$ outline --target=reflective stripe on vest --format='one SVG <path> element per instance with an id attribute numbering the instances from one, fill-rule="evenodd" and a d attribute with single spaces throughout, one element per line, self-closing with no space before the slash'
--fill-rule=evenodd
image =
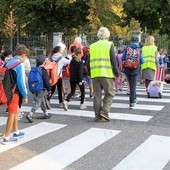
<path id="1" fill-rule="evenodd" d="M 156 66 L 155 53 L 157 51 L 157 47 L 153 45 L 149 45 L 151 46 L 144 46 L 142 49 L 142 53 L 144 57 L 144 64 L 141 65 L 142 70 L 149 68 L 150 69 L 156 70 Z"/>
<path id="2" fill-rule="evenodd" d="M 112 44 L 113 43 L 105 40 L 100 40 L 90 45 L 90 66 L 91 78 L 99 77 L 103 77 L 114 78 L 114 76 L 111 63 L 110 60 L 110 49 Z"/>

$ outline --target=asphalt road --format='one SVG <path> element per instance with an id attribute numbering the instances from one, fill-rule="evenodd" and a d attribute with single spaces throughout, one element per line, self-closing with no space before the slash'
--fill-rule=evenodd
<path id="1" fill-rule="evenodd" d="M 86 98 L 85 103 L 88 109 L 82 110 L 79 109 L 79 98 L 74 98 L 70 101 L 68 111 L 65 111 L 61 108 L 59 108 L 57 96 L 56 94 L 51 102 L 52 109 L 48 111 L 54 115 L 49 119 L 41 119 L 42 114 L 40 109 L 36 112 L 33 124 L 28 122 L 24 116 L 19 122 L 19 127 L 27 134 L 24 138 L 19 140 L 16 144 L 6 145 L 0 144 L 0 170 L 5 170 L 9 169 L 16 170 L 32 170 L 41 169 L 56 170 L 60 169 L 69 170 L 170 170 L 170 92 L 170 85 L 165 84 L 163 96 L 161 99 L 148 99 L 145 93 L 145 89 L 143 85 L 138 85 L 137 88 L 138 103 L 135 109 L 129 109 L 128 96 L 126 93 L 126 87 L 125 85 L 122 92 L 117 92 L 113 101 L 111 112 L 110 114 L 111 120 L 110 122 L 94 122 L 93 102 L 92 104 L 93 99 L 89 98 L 89 91 L 87 86 L 86 89 Z M 5 108 L 0 106 L 0 132 L 4 132 L 5 128 L 6 115 L 4 112 Z M 33 100 L 32 95 L 29 95 L 29 102 L 27 105 L 23 105 L 22 109 L 26 114 L 31 108 Z"/>

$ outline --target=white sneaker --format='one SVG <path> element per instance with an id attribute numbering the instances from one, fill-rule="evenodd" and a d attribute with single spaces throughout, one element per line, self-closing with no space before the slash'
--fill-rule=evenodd
<path id="1" fill-rule="evenodd" d="M 59 108 L 63 108 L 63 103 L 59 103 Z"/>
<path id="2" fill-rule="evenodd" d="M 24 115 L 24 112 L 20 110 L 18 114 L 18 120 L 22 119 Z"/>
<path id="3" fill-rule="evenodd" d="M 83 104 L 80 104 L 80 109 L 82 110 L 87 108 L 87 106 Z"/>
<path id="4" fill-rule="evenodd" d="M 65 100 L 64 100 L 63 104 L 63 108 L 66 112 L 68 109 L 68 102 Z"/>

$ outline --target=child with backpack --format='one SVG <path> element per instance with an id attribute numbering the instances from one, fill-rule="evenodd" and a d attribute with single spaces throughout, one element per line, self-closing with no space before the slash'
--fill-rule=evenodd
<path id="1" fill-rule="evenodd" d="M 46 59 L 46 56 L 40 55 L 41 56 L 37 56 L 36 61 L 37 66 L 31 69 L 30 74 L 29 72 L 28 83 L 29 89 L 34 95 L 35 102 L 31 110 L 26 116 L 27 120 L 31 123 L 33 122 L 33 115 L 36 111 L 37 109 L 41 107 L 41 111 L 42 110 L 44 115 L 43 118 L 44 119 L 49 119 L 52 115 L 51 113 L 47 113 L 46 100 L 46 89 L 47 91 L 47 95 L 48 97 L 51 96 L 51 87 L 49 81 L 49 77 L 47 73 L 47 72 L 44 67 Z"/>
<path id="2" fill-rule="evenodd" d="M 16 142 L 17 142 L 18 139 L 24 137 L 25 135 L 25 133 L 20 131 L 18 127 L 18 117 L 19 105 L 18 107 L 19 99 L 19 91 L 23 97 L 23 103 L 27 103 L 28 102 L 27 95 L 27 91 L 25 83 L 25 72 L 24 67 L 22 63 L 25 61 L 29 54 L 29 50 L 25 45 L 21 45 L 17 47 L 16 46 L 15 55 L 11 60 L 10 59 L 6 65 L 7 68 L 12 68 L 7 72 L 6 73 L 5 71 L 4 84 L 4 90 L 6 93 L 7 98 L 8 98 L 10 89 L 14 90 L 13 91 L 11 98 L 7 103 L 8 113 L 8 117 L 6 126 L 6 130 L 3 139 L 3 144 L 10 144 Z M 12 136 L 11 134 L 12 128 L 14 128 L 14 132 Z M 8 74 L 10 78 L 8 80 L 7 75 L 7 73 L 9 73 Z M 7 90 L 7 91 L 5 90 L 6 88 Z M 6 79 L 6 84 L 5 82 Z"/>
<path id="3" fill-rule="evenodd" d="M 142 54 L 141 51 L 139 44 L 139 38 L 136 36 L 132 36 L 131 38 L 131 42 L 130 46 L 125 49 L 122 55 L 122 62 L 124 62 L 124 71 L 128 81 L 130 90 L 129 99 L 129 105 L 132 110 L 136 105 L 137 101 L 136 95 L 136 91 L 137 79 L 140 72 L 140 65 L 144 63 L 144 59 Z"/>
<path id="4" fill-rule="evenodd" d="M 65 47 L 64 43 L 62 46 L 61 44 L 60 42 L 60 44 L 61 46 L 57 46 L 55 47 L 53 52 L 52 61 L 57 63 L 58 65 L 58 77 L 59 77 L 57 82 L 52 86 L 51 87 L 51 96 L 47 98 L 48 103 L 47 104 L 49 107 L 50 109 L 50 100 L 54 93 L 56 89 L 56 85 L 57 87 L 58 93 L 59 103 L 59 107 L 62 107 L 63 103 L 62 105 L 63 101 L 62 90 L 62 80 L 63 74 L 62 76 L 63 67 L 67 65 L 68 64 L 70 64 L 70 60 L 66 59 L 63 55 L 63 52 L 65 48 Z"/>
<path id="5" fill-rule="evenodd" d="M 70 64 L 70 81 L 71 91 L 68 95 L 66 99 L 67 100 L 64 100 L 63 104 L 63 108 L 66 112 L 68 109 L 68 103 L 74 94 L 76 89 L 76 85 L 78 85 L 80 89 L 81 94 L 80 109 L 84 109 L 87 107 L 84 104 L 85 93 L 85 89 L 83 79 L 83 62 L 81 58 L 82 50 L 80 48 L 76 48 L 74 52 L 75 56 L 71 61 Z"/>

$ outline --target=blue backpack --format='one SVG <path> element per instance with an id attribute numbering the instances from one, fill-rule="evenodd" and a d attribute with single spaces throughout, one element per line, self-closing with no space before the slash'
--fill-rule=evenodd
<path id="1" fill-rule="evenodd" d="M 29 74 L 28 80 L 28 84 L 30 92 L 35 93 L 40 91 L 43 90 L 43 85 L 42 72 L 42 68 L 37 66 L 33 68 L 32 68 Z"/>

